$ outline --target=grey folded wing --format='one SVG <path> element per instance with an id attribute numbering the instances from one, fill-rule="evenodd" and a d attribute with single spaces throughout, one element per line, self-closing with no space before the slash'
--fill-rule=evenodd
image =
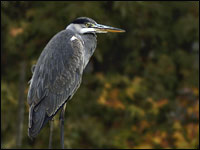
<path id="1" fill-rule="evenodd" d="M 34 69 L 33 76 L 31 80 L 30 87 L 28 94 L 28 104 L 30 105 L 29 114 L 29 128 L 28 133 L 30 137 L 34 137 L 38 134 L 41 129 L 57 112 L 64 104 L 67 100 L 71 98 L 78 88 L 80 86 L 83 69 L 83 46 L 80 40 L 76 39 L 72 41 L 70 39 L 73 35 L 70 31 L 64 30 L 59 33 L 52 38 L 43 51 Z"/>

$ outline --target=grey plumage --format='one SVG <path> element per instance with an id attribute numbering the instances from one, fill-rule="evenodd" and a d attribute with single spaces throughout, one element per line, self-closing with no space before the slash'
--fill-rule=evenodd
<path id="1" fill-rule="evenodd" d="M 67 101 L 71 99 L 81 84 L 82 76 L 84 69 L 89 61 L 95 50 L 97 42 L 96 39 L 96 33 L 117 32 L 123 32 L 124 30 L 97 24 L 94 20 L 84 17 L 80 17 L 70 24 L 66 29 L 61 31 L 54 36 L 48 43 L 42 52 L 36 64 L 32 68 L 32 78 L 30 81 L 30 87 L 28 93 L 29 115 L 28 135 L 32 138 L 36 137 L 40 131 L 49 120 L 56 114 L 58 110 L 62 108 Z"/>
<path id="2" fill-rule="evenodd" d="M 84 66 L 84 55 L 89 55 L 91 56 L 95 49 L 96 45 L 96 37 L 92 34 L 86 35 L 94 44 L 89 46 L 87 40 L 79 41 L 85 38 L 83 36 L 82 39 L 77 39 L 70 41 L 71 37 L 76 36 L 71 30 L 63 30 L 54 36 L 47 45 L 39 58 L 34 70 L 32 80 L 30 84 L 30 88 L 28 94 L 28 103 L 30 106 L 30 113 L 29 128 L 28 132 L 30 137 L 35 137 L 47 121 L 44 120 L 48 120 L 54 116 L 59 109 L 67 100 L 73 96 L 79 86 L 80 86 L 83 70 L 86 64 Z M 86 48 L 84 50 L 82 43 L 84 43 Z M 87 51 L 88 49 L 90 52 L 89 54 Z"/>

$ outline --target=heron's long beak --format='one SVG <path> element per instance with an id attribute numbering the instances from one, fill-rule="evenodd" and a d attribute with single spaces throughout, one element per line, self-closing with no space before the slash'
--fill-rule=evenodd
<path id="1" fill-rule="evenodd" d="M 99 24 L 96 24 L 91 27 L 94 28 L 97 33 L 101 33 L 114 32 L 125 32 L 125 30 L 121 29 L 108 26 Z"/>

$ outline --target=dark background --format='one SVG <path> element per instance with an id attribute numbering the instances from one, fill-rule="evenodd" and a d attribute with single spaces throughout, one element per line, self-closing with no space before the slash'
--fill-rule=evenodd
<path id="1" fill-rule="evenodd" d="M 199 56 L 199 2 L 82 2 L 11 2 L 1 1 L 1 148 L 48 148 L 49 132 L 49 124 L 42 130 L 37 138 L 33 142 L 27 137 L 28 114 L 29 108 L 27 104 L 28 81 L 32 78 L 31 66 L 37 62 L 38 57 L 49 40 L 59 31 L 65 29 L 68 24 L 76 18 L 82 16 L 86 16 L 92 18 L 98 23 L 125 29 L 126 33 L 118 33 L 98 34 L 98 43 L 97 48 L 84 73 L 82 85 L 67 106 L 65 125 L 65 148 L 197 148 L 199 144 Z M 54 122 L 53 148 L 60 148 L 60 144 L 59 115 L 56 115 Z"/>

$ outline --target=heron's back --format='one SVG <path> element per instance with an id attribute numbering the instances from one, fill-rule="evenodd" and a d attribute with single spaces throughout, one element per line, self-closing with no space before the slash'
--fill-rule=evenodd
<path id="1" fill-rule="evenodd" d="M 63 30 L 54 36 L 49 42 L 44 49 L 39 58 L 33 73 L 28 94 L 28 104 L 30 105 L 29 114 L 29 128 L 28 132 L 30 137 L 35 137 L 46 123 L 48 122 L 66 102 L 66 101 L 70 99 L 76 91 L 80 85 L 83 71 L 84 67 L 84 48 L 80 40 L 70 40 L 75 34 L 69 30 Z"/>

